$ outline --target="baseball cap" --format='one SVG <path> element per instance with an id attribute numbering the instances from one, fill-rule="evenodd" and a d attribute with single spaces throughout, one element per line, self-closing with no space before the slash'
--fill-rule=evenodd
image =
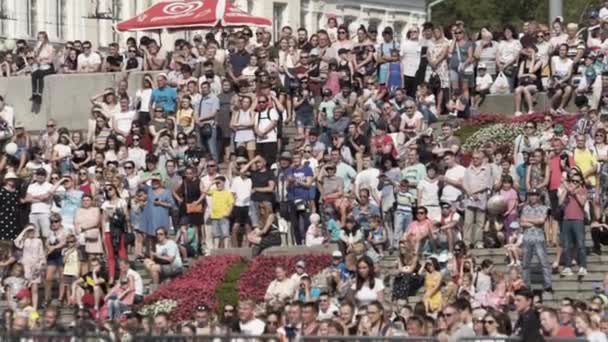
<path id="1" fill-rule="evenodd" d="M 343 256 L 341 252 L 337 250 L 333 252 L 332 253 L 332 257 L 335 258 L 342 258 Z"/>
<path id="2" fill-rule="evenodd" d="M 487 69 L 486 65 L 483 63 L 479 63 L 477 69 Z"/>
<path id="3" fill-rule="evenodd" d="M 382 32 L 384 34 L 391 34 L 392 36 L 393 32 L 393 29 L 389 26 L 388 26 L 384 28 Z"/>
<path id="4" fill-rule="evenodd" d="M 248 162 L 247 158 L 243 157 L 244 156 L 240 156 L 236 158 L 236 163 L 246 163 Z"/>
<path id="5" fill-rule="evenodd" d="M 529 195 L 537 195 L 537 196 L 541 194 L 539 189 L 537 188 L 532 188 L 527 191 L 528 196 Z"/>

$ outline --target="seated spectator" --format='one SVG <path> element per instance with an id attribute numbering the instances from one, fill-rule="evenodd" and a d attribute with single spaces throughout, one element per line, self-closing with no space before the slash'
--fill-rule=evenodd
<path id="1" fill-rule="evenodd" d="M 183 270 L 181 258 L 177 244 L 167 236 L 167 230 L 163 227 L 156 229 L 157 244 L 156 244 L 155 251 L 149 254 L 148 258 L 144 260 L 144 265 L 149 272 L 152 278 L 153 284 L 158 285 L 161 279 L 171 278 L 181 274 Z"/>
<path id="2" fill-rule="evenodd" d="M 285 268 L 281 266 L 277 266 L 275 269 L 275 274 L 276 278 L 270 283 L 267 289 L 264 297 L 265 301 L 271 305 L 283 304 L 294 296 L 294 282 L 291 278 L 287 277 L 286 273 Z M 295 286 L 300 287 L 299 281 Z"/>

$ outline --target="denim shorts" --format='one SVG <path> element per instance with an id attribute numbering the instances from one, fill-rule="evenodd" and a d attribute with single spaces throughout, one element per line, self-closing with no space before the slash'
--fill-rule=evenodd
<path id="1" fill-rule="evenodd" d="M 213 238 L 228 238 L 230 234 L 230 223 L 228 219 L 212 219 L 211 221 Z"/>

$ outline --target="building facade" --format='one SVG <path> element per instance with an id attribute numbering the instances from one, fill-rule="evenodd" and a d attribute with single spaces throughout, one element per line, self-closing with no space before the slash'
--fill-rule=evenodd
<path id="1" fill-rule="evenodd" d="M 126 38 L 132 36 L 137 37 L 147 33 L 117 33 L 113 28 L 116 23 L 139 14 L 157 0 L 0 0 L 0 37 L 5 40 L 24 39 L 35 39 L 37 31 L 47 31 L 52 42 L 59 42 L 78 39 L 91 41 L 94 45 L 105 46 L 112 42 L 124 42 Z M 381 30 L 386 26 L 393 26 L 399 35 L 409 26 L 421 24 L 425 19 L 426 0 L 249 0 L 233 0 L 240 8 L 256 15 L 273 19 L 272 31 L 276 34 L 282 26 L 289 25 L 294 28 L 305 27 L 312 32 L 324 27 L 329 15 L 338 17 L 339 24 L 344 22 L 353 26 L 373 24 Z M 193 32 L 172 33 L 162 33 L 161 41 L 167 44 L 178 38 L 188 38 Z"/>

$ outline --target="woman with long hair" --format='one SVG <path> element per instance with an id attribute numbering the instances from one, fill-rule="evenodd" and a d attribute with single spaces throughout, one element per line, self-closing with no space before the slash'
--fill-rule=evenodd
<path id="1" fill-rule="evenodd" d="M 258 204 L 260 228 L 254 229 L 247 237 L 250 243 L 253 244 L 253 255 L 256 256 L 260 254 L 263 250 L 273 246 L 277 246 L 281 244 L 281 236 L 275 221 L 275 215 L 273 211 L 271 203 L 265 201 Z"/>
<path id="2" fill-rule="evenodd" d="M 522 48 L 520 41 L 517 38 L 517 33 L 512 25 L 506 25 L 502 30 L 503 35 L 502 39 L 499 43 L 496 53 L 496 67 L 498 73 L 502 72 L 507 77 L 511 89 L 513 89 L 517 70 L 517 63 L 520 52 Z"/>
<path id="3" fill-rule="evenodd" d="M 464 27 L 456 26 L 453 33 L 454 37 L 449 52 L 450 58 L 449 63 L 451 91 L 460 90 L 464 97 L 468 99 L 469 97 L 469 88 L 473 85 L 474 69 L 474 45 L 467 37 Z"/>
<path id="4" fill-rule="evenodd" d="M 34 63 L 32 66 L 31 83 L 32 81 L 32 95 L 31 100 L 38 105 L 42 102 L 42 95 L 44 88 L 44 79 L 47 75 L 54 74 L 55 72 L 54 64 L 55 52 L 51 44 L 50 44 L 47 32 L 42 31 L 37 34 L 38 41 L 34 50 Z"/>
<path id="5" fill-rule="evenodd" d="M 129 216 L 128 205 L 125 199 L 121 198 L 117 188 L 114 184 L 107 182 L 104 188 L 105 200 L 101 206 L 102 214 L 101 219 L 102 227 L 104 234 L 104 245 L 106 253 L 108 265 L 109 283 L 113 284 L 115 279 L 116 269 L 116 255 L 122 259 L 127 259 L 127 253 L 125 239 L 125 235 Z"/>
<path id="6" fill-rule="evenodd" d="M 534 112 L 533 103 L 533 97 L 538 91 L 542 90 L 542 85 L 540 76 L 542 61 L 537 56 L 537 50 L 535 46 L 524 48 L 523 56 L 524 56 L 523 60 L 520 60 L 518 67 L 518 85 L 516 89 L 514 98 L 515 102 L 515 111 L 514 115 L 518 116 L 522 114 L 522 97 L 525 101 L 528 109 L 528 114 L 532 114 Z"/>
<path id="7" fill-rule="evenodd" d="M 356 282 L 351 286 L 351 290 L 353 293 L 353 298 L 359 307 L 363 305 L 368 305 L 374 301 L 382 302 L 384 299 L 384 285 L 382 280 L 376 277 L 376 272 L 374 263 L 370 257 L 364 254 L 357 263 Z"/>
<path id="8" fill-rule="evenodd" d="M 546 162 L 545 155 L 544 151 L 539 148 L 532 153 L 530 157 L 529 164 L 526 170 L 526 189 L 530 190 L 534 188 L 539 189 L 543 195 L 544 201 L 548 200 L 548 194 L 547 190 L 550 178 L 550 172 L 548 163 Z"/>
<path id="9" fill-rule="evenodd" d="M 594 317 L 584 312 L 579 312 L 575 314 L 575 327 L 577 332 L 589 342 L 607 342 L 608 339 L 604 333 L 600 331 L 599 326 L 599 317 Z"/>
<path id="10" fill-rule="evenodd" d="M 550 110 L 551 114 L 557 114 L 555 113 L 565 114 L 565 108 L 569 101 L 573 91 L 573 88 L 570 82 L 575 71 L 575 65 L 572 59 L 568 58 L 569 45 L 564 43 L 558 47 L 558 54 L 553 56 L 550 61 L 551 69 L 551 75 L 548 86 L 551 98 L 550 103 L 551 103 Z"/>
<path id="11" fill-rule="evenodd" d="M 138 112 L 138 117 L 137 121 L 143 126 L 147 126 L 151 120 L 150 111 L 150 106 L 152 93 L 154 85 L 154 80 L 151 75 L 146 73 L 143 77 L 141 87 L 136 91 L 135 96 L 135 101 L 134 105 Z"/>
<path id="12" fill-rule="evenodd" d="M 198 241 L 205 241 L 204 236 L 204 232 L 201 228 L 203 224 L 203 203 L 205 199 L 205 195 L 203 186 L 198 177 L 196 169 L 192 166 L 188 166 L 185 171 L 181 183 L 174 189 L 172 189 L 174 198 L 176 199 L 179 206 L 180 227 L 181 231 L 185 233 L 189 226 L 194 226 L 196 231 L 196 236 Z M 196 209 L 198 206 L 200 210 Z"/>
<path id="13" fill-rule="evenodd" d="M 113 88 L 107 88 L 101 93 L 97 94 L 90 99 L 92 105 L 101 109 L 101 113 L 108 119 L 112 118 L 114 115 L 120 113 L 120 105 L 117 97 Z"/>
<path id="14" fill-rule="evenodd" d="M 345 49 L 349 50 L 353 47 L 353 43 L 350 38 L 350 35 L 348 27 L 346 24 L 342 24 L 338 26 L 337 31 L 337 39 L 331 44 L 333 48 L 337 51 L 341 49 Z"/>
<path id="15" fill-rule="evenodd" d="M 489 311 L 484 317 L 482 322 L 483 324 L 483 335 L 493 338 L 502 338 L 507 337 L 506 332 L 506 328 L 504 325 L 504 321 L 501 316 L 499 312 L 495 311 Z"/>
<path id="16" fill-rule="evenodd" d="M 83 194 L 81 208 L 77 209 L 74 219 L 74 230 L 79 237 L 81 243 L 84 242 L 84 250 L 87 256 L 102 256 L 104 252 L 102 241 L 101 220 L 101 213 L 100 209 L 94 205 L 93 197 L 89 194 Z"/>

